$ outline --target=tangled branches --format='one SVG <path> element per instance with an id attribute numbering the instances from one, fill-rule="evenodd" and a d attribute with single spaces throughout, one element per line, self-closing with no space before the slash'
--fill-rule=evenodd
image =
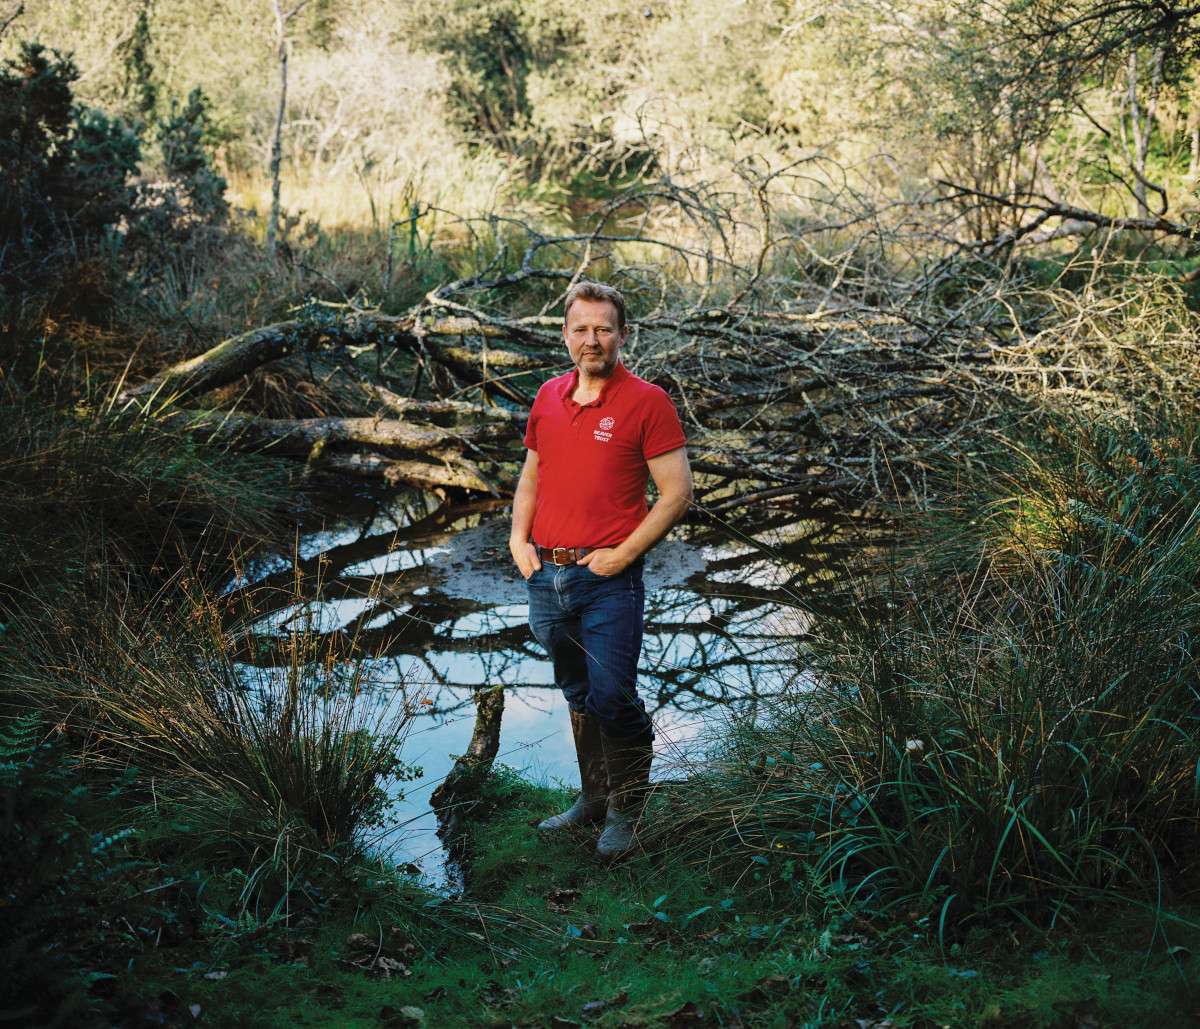
<path id="1" fill-rule="evenodd" d="M 587 275 L 620 285 L 642 317 L 632 320 L 623 358 L 632 371 L 666 388 L 680 407 L 699 484 L 698 505 L 715 513 L 821 495 L 856 500 L 923 491 L 923 475 L 936 456 L 959 452 L 1002 411 L 1046 396 L 1110 409 L 1149 391 L 1166 400 L 1194 373 L 1192 329 L 1173 315 L 1178 299 L 1167 285 L 1148 293 L 1138 281 L 1104 295 L 1094 281 L 1084 290 L 1033 289 L 984 266 L 940 262 L 899 290 L 884 272 L 901 247 L 901 235 L 848 182 L 825 175 L 815 188 L 812 164 L 779 173 L 743 168 L 742 192 L 683 189 L 668 183 L 617 197 L 597 211 L 590 231 L 551 234 L 502 217 L 463 224 L 490 253 L 476 274 L 439 285 L 407 312 L 396 314 L 345 304 L 311 303 L 290 320 L 251 330 L 125 390 L 121 399 L 184 430 L 237 446 L 295 454 L 314 467 L 420 485 L 502 494 L 514 479 L 524 416 L 540 381 L 569 367 L 554 313 L 568 285 Z M 292 370 L 332 369 L 345 385 L 337 416 L 290 420 L 185 408 L 205 395 L 229 398 L 231 385 L 262 368 L 291 362 Z M 807 183 L 805 214 L 778 202 L 784 181 Z"/>

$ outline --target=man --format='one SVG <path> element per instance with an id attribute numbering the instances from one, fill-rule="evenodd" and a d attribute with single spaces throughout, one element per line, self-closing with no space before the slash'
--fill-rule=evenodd
<path id="1" fill-rule="evenodd" d="M 648 786 L 654 733 L 635 685 L 644 618 L 643 556 L 686 512 L 693 494 L 682 424 L 665 391 L 629 372 L 619 360 L 627 330 L 624 298 L 611 286 L 585 281 L 572 286 L 565 297 L 563 336 L 575 370 L 544 383 L 534 402 L 525 433 L 526 457 L 514 497 L 510 551 L 528 585 L 530 630 L 551 656 L 556 684 L 567 699 L 583 792 L 568 810 L 543 821 L 538 829 L 556 831 L 605 821 L 596 849 L 601 858 L 615 858 L 631 849 Z M 653 478 L 660 498 L 647 510 L 647 476 Z"/>

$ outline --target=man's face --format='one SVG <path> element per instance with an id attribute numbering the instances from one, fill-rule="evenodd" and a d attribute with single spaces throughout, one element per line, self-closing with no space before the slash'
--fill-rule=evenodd
<path id="1" fill-rule="evenodd" d="M 593 378 L 606 378 L 614 370 L 624 338 L 618 328 L 617 308 L 607 300 L 596 301 L 580 298 L 571 305 L 564 324 L 563 334 L 571 359 L 581 372 Z"/>

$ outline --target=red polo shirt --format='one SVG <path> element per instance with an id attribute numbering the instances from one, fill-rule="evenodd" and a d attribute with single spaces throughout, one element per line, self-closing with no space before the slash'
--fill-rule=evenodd
<path id="1" fill-rule="evenodd" d="M 684 445 L 686 441 L 676 409 L 665 391 L 629 372 L 619 361 L 596 399 L 582 406 L 571 399 L 578 382 L 578 370 L 553 378 L 541 387 L 532 406 L 524 439 L 525 446 L 538 453 L 538 475 L 532 541 L 544 547 L 607 547 L 619 544 L 630 535 L 646 515 L 647 460 Z"/>

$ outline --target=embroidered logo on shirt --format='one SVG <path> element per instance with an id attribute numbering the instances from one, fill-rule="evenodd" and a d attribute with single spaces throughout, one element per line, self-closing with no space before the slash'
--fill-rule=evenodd
<path id="1" fill-rule="evenodd" d="M 612 430 L 615 425 L 615 421 L 611 416 L 606 416 L 599 420 L 598 427 L 593 433 L 594 439 L 599 442 L 606 443 L 610 441 L 612 436 Z"/>

